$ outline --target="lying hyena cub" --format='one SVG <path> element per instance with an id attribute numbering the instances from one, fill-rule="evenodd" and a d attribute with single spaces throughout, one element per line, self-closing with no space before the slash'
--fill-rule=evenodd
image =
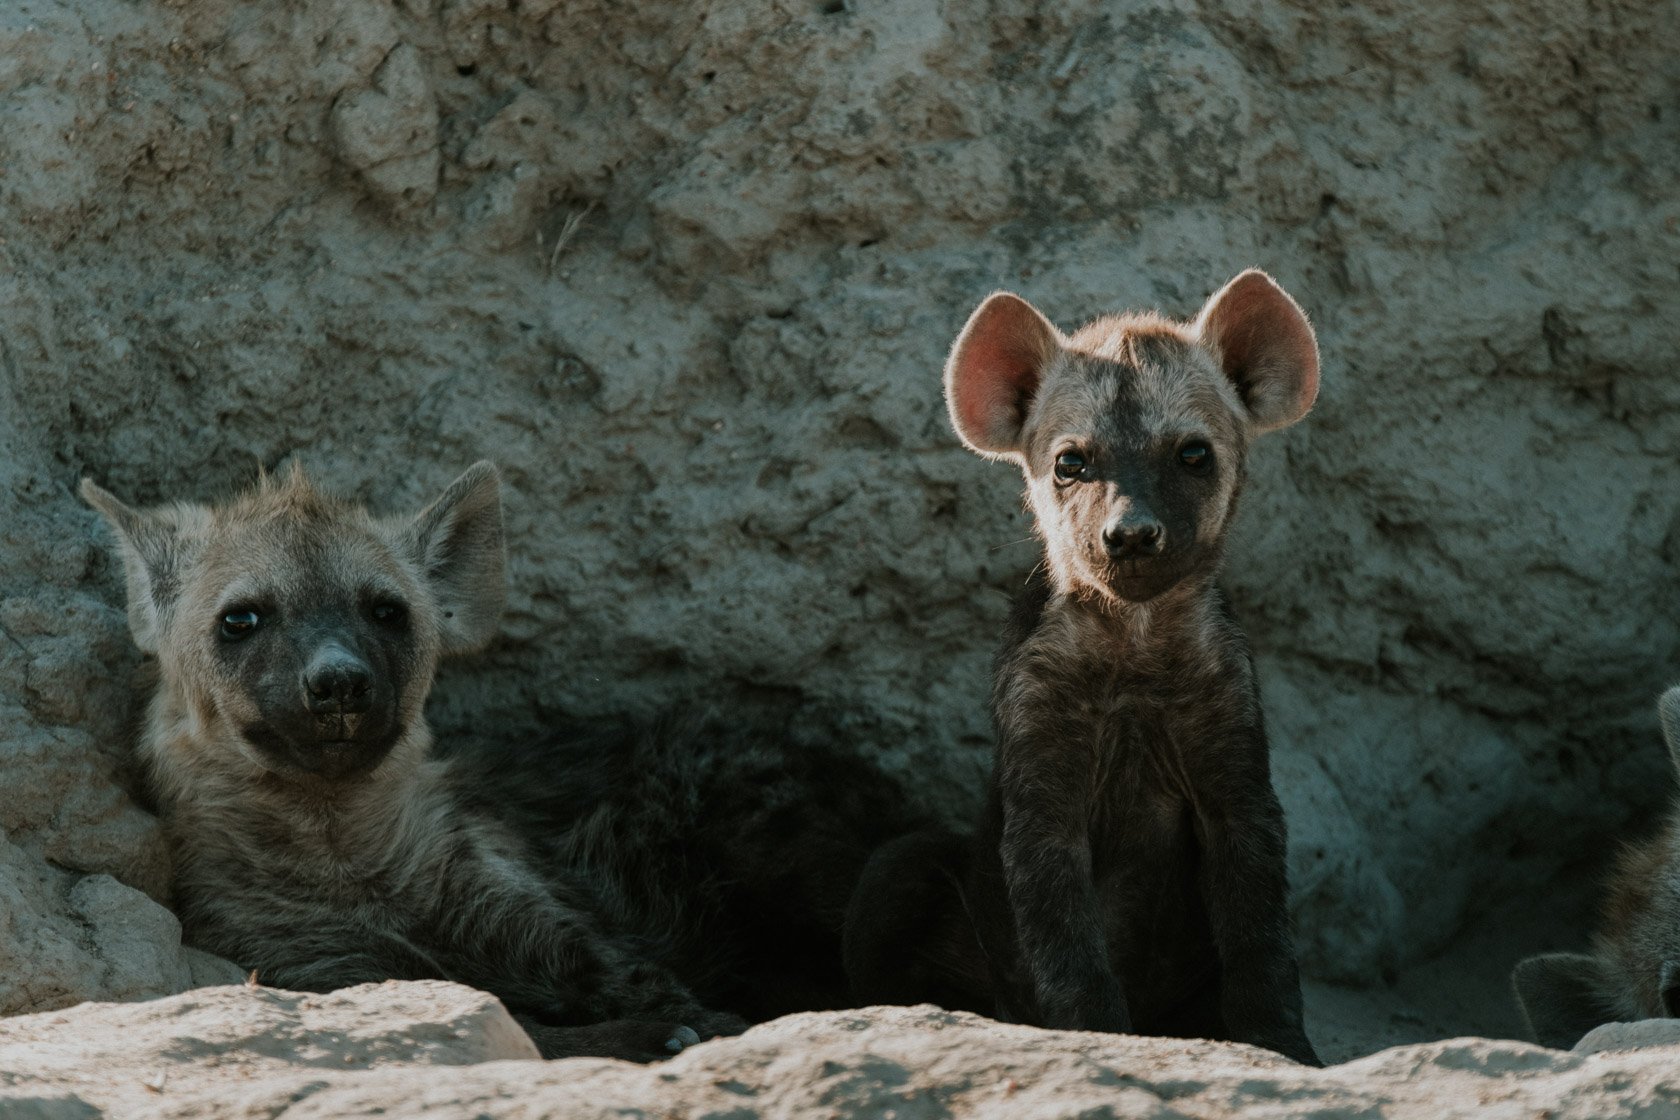
<path id="1" fill-rule="evenodd" d="M 600 1055 L 647 1061 L 745 1023 L 721 1006 L 759 1016 L 824 1003 L 822 953 L 842 1002 L 839 919 L 877 828 L 887 835 L 896 812 L 864 778 L 736 733 L 724 741 L 703 726 L 625 740 L 574 740 L 534 752 L 435 754 L 422 710 L 440 656 L 480 648 L 492 637 L 502 602 L 504 561 L 497 473 L 481 462 L 414 518 L 382 519 L 318 493 L 297 470 L 219 509 L 184 504 L 138 513 L 88 481 L 82 490 L 122 540 L 132 632 L 141 648 L 156 654 L 159 679 L 141 746 L 177 856 L 176 896 L 187 938 L 284 987 L 318 990 L 389 978 L 449 978 L 493 992 L 524 1020 L 545 1056 Z"/>
<path id="2" fill-rule="evenodd" d="M 996 661 L 993 701 L 997 738 L 989 807 L 974 843 L 923 833 L 894 842 L 873 858 L 849 909 L 846 950 L 855 996 L 870 1001 L 936 1000 L 1046 1027 L 1226 1038 L 1260 1045 L 1317 1065 L 1305 1028 L 1286 903 L 1285 822 L 1270 781 L 1267 744 L 1253 666 L 1244 638 L 1215 582 L 1253 437 L 1299 421 L 1315 400 L 1319 361 L 1314 333 L 1297 304 L 1264 273 L 1249 270 L 1214 295 L 1191 324 L 1147 314 L 1102 318 L 1068 337 L 1014 294 L 998 293 L 980 305 L 955 343 L 944 377 L 953 425 L 971 450 L 1020 464 L 1047 556 L 1017 603 Z"/>
<path id="3" fill-rule="evenodd" d="M 1663 831 L 1651 841 L 1627 848 L 1612 879 L 1602 927 L 1595 938 L 1594 954 L 1548 954 L 1523 960 L 1515 969 L 1511 980 L 1535 1040 L 1549 1047 L 1568 1049 L 1591 1029 L 1606 1022 L 1680 1017 L 1680 806 L 1677 802 Z M 1657 704 L 1664 736 L 1675 770 L 1680 774 L 1680 685 L 1666 691 Z"/>

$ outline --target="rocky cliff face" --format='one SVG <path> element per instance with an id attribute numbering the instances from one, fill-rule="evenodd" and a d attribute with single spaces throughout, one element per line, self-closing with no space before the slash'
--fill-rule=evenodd
<path id="1" fill-rule="evenodd" d="M 1021 291 L 1065 327 L 1106 309 L 1153 306 L 1184 315 L 1240 267 L 1267 267 L 1313 314 L 1325 356 L 1323 394 L 1307 423 L 1261 442 L 1227 582 L 1263 665 L 1306 965 L 1315 976 L 1365 982 L 1438 950 L 1471 918 L 1583 869 L 1671 789 L 1649 701 L 1675 675 L 1680 211 L 1680 25 L 1663 5 L 1547 1 L 1488 8 L 1430 0 L 1331 7 L 1299 0 L 1087 2 L 425 0 L 244 4 L 229 0 L 17 0 L 0 6 L 0 829 L 0 1012 L 181 987 L 191 971 L 161 910 L 136 921 L 157 961 L 155 978 L 36 984 L 64 955 L 28 930 L 50 926 L 92 954 L 117 883 L 163 900 L 167 871 L 153 822 L 123 791 L 130 651 L 115 558 L 72 488 L 87 473 L 131 501 L 218 497 L 287 457 L 381 508 L 416 507 L 473 459 L 495 458 L 507 477 L 512 597 L 499 644 L 446 674 L 433 709 L 446 732 L 503 735 L 549 721 L 705 697 L 802 706 L 964 815 L 987 756 L 986 665 L 1009 598 L 1037 557 L 1012 471 L 962 452 L 945 421 L 937 375 L 943 351 L 973 303 L 999 286 Z"/>

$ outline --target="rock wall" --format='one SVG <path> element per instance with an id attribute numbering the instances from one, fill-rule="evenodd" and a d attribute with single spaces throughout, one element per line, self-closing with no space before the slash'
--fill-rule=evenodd
<path id="1" fill-rule="evenodd" d="M 72 488 L 87 473 L 130 501 L 220 496 L 288 457 L 381 509 L 415 508 L 475 458 L 495 458 L 507 477 L 512 593 L 500 642 L 445 674 L 433 714 L 448 733 L 506 736 L 549 721 L 704 697 L 797 706 L 901 769 L 953 814 L 964 814 L 988 754 L 985 672 L 1010 593 L 1037 559 L 1014 474 L 961 451 L 944 418 L 937 369 L 966 311 L 994 287 L 1020 290 L 1063 325 L 1129 305 L 1187 314 L 1240 267 L 1267 267 L 1315 317 L 1326 362 L 1321 402 L 1306 424 L 1261 442 L 1228 579 L 1263 665 L 1308 971 L 1366 982 L 1440 949 L 1466 921 L 1601 860 L 1672 788 L 1650 701 L 1677 672 L 1676 568 L 1680 215 L 1680 27 L 1670 7 L 1610 0 L 1468 7 L 1443 0 L 1380 0 L 1337 8 L 1300 0 L 937 3 L 933 0 L 357 0 L 16 0 L 0 6 L 0 644 L 1 1012 L 97 995 L 99 983 L 19 997 L 15 970 L 49 969 L 28 917 L 76 923 L 74 874 L 103 874 L 164 900 L 167 874 L 153 822 L 123 791 L 131 670 L 116 561 Z"/>

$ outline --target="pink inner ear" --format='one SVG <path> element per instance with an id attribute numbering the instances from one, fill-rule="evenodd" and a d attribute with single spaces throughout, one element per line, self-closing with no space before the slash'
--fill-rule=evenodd
<path id="1" fill-rule="evenodd" d="M 1024 420 L 1023 397 L 1030 397 L 1038 379 L 1037 371 L 1023 355 L 1005 339 L 990 335 L 975 340 L 965 349 L 963 367 L 971 374 L 958 382 L 958 405 L 966 427 L 991 432 L 1012 422 L 1017 426 Z"/>
<path id="2" fill-rule="evenodd" d="M 955 345 L 945 374 L 953 421 L 964 441 L 977 450 L 1002 455 L 1015 450 L 1030 401 L 1038 387 L 1044 366 L 1057 344 L 1058 335 L 1053 325 L 1026 301 L 1007 293 L 997 293 L 977 310 Z"/>
<path id="3" fill-rule="evenodd" d="M 1257 424 L 1265 431 L 1289 425 L 1307 414 L 1317 396 L 1319 366 L 1315 335 L 1297 303 L 1263 272 L 1253 269 L 1240 275 L 1210 300 L 1198 319 L 1201 335 L 1218 347 L 1225 373 L 1240 390 Z"/>

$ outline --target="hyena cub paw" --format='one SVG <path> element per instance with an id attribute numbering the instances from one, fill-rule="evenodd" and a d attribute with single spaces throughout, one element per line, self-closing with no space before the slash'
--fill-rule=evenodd
<path id="1" fill-rule="evenodd" d="M 700 1042 L 702 1037 L 693 1027 L 674 1022 L 628 1019 L 612 1020 L 581 1027 L 554 1027 L 521 1018 L 522 1024 L 545 1059 L 576 1057 L 605 1057 L 640 1063 L 647 1063 L 667 1059 Z"/>
<path id="2" fill-rule="evenodd" d="M 751 1024 L 740 1016 L 727 1012 L 710 1011 L 688 1017 L 701 1039 L 706 1039 L 739 1035 L 748 1029 Z"/>

